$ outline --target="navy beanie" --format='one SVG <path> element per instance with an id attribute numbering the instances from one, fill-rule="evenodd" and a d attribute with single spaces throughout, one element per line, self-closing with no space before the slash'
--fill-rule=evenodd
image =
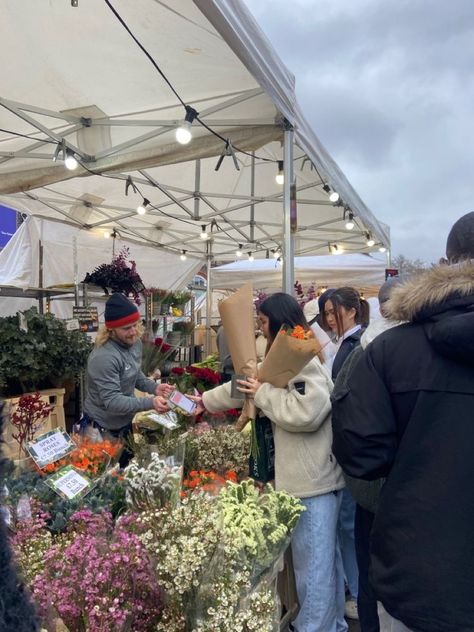
<path id="1" fill-rule="evenodd" d="M 134 323 L 141 319 L 138 309 L 135 304 L 122 294 L 118 293 L 114 293 L 106 302 L 105 311 L 105 324 L 108 329 L 123 327 Z"/>

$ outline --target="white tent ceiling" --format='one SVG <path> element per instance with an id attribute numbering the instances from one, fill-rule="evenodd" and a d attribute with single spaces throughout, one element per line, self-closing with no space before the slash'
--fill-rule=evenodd
<path id="1" fill-rule="evenodd" d="M 275 183 L 276 162 L 282 159 L 283 118 L 294 126 L 296 143 L 294 164 L 298 203 L 298 229 L 295 235 L 295 254 L 327 253 L 329 244 L 336 243 L 349 252 L 368 251 L 365 232 L 370 231 L 378 245 L 389 245 L 388 228 L 377 221 L 357 195 L 314 134 L 298 108 L 294 93 L 294 80 L 240 0 L 112 0 L 112 4 L 167 77 L 180 98 L 199 112 L 200 119 L 239 149 L 256 153 L 254 168 L 252 156 L 236 151 L 240 171 L 236 170 L 232 156 L 225 156 L 219 171 L 214 170 L 225 143 L 195 121 L 193 125 L 193 139 L 186 147 L 175 142 L 174 129 L 184 115 L 184 108 L 170 88 L 111 11 L 105 0 L 78 0 L 77 8 L 68 0 L 3 0 L 0 6 L 0 50 L 4 63 L 0 96 L 0 202 L 34 215 L 64 221 L 96 234 L 115 228 L 121 236 L 204 259 L 210 244 L 199 238 L 202 224 L 212 229 L 212 253 L 218 261 L 233 260 L 237 244 L 261 257 L 283 243 L 282 187 Z M 343 207 L 334 207 L 321 187 L 326 181 L 337 191 L 356 217 L 355 230 L 344 230 Z M 63 139 L 81 160 L 76 171 L 68 171 L 61 160 L 51 161 L 58 143 Z M 136 208 L 144 196 L 154 206 L 144 215 L 136 215 Z M 140 191 L 124 193 L 129 174 Z"/>

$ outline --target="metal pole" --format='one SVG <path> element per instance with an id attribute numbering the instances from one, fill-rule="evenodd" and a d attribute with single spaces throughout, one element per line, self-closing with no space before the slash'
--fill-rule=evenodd
<path id="1" fill-rule="evenodd" d="M 207 254 L 206 267 L 207 279 L 206 302 L 206 319 L 205 352 L 206 358 L 211 352 L 211 324 L 212 302 L 211 279 L 212 246 L 211 240 L 208 240 L 207 245 Z"/>
<path id="2" fill-rule="evenodd" d="M 41 239 L 39 242 L 39 263 L 38 280 L 38 284 L 39 288 L 43 288 L 43 247 Z M 42 292 L 39 301 L 39 313 L 42 314 L 44 313 L 44 302 L 43 295 Z"/>
<path id="3" fill-rule="evenodd" d="M 250 242 L 254 244 L 255 238 L 255 205 L 253 202 L 250 207 Z M 252 151 L 251 164 L 251 175 L 250 192 L 252 200 L 254 199 L 255 195 L 255 155 Z"/>
<path id="4" fill-rule="evenodd" d="M 201 162 L 199 158 L 195 162 L 195 180 L 194 203 L 194 220 L 199 220 L 200 216 L 200 199 L 199 195 L 200 191 L 201 167 Z"/>
<path id="5" fill-rule="evenodd" d="M 291 232 L 291 189 L 294 177 L 293 162 L 293 148 L 294 134 L 293 129 L 290 127 L 284 131 L 284 173 L 283 196 L 283 258 L 282 281 L 282 288 L 285 293 L 292 294 L 294 285 L 294 238 Z"/>

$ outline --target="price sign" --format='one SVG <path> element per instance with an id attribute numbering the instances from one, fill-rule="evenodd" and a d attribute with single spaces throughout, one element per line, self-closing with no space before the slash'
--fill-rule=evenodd
<path id="1" fill-rule="evenodd" d="M 175 429 L 178 425 L 178 421 L 176 413 L 172 411 L 163 414 L 151 413 L 147 413 L 147 418 L 151 419 L 151 420 L 167 429 L 171 430 Z"/>
<path id="2" fill-rule="evenodd" d="M 98 331 L 99 326 L 98 311 L 97 307 L 83 307 L 73 306 L 73 318 L 78 320 L 80 329 L 86 332 L 94 332 Z"/>
<path id="3" fill-rule="evenodd" d="M 67 500 L 71 500 L 85 495 L 92 489 L 93 485 L 89 479 L 72 466 L 68 465 L 51 476 L 46 480 L 46 484 L 49 486 L 61 496 Z"/>
<path id="4" fill-rule="evenodd" d="M 47 464 L 55 462 L 76 449 L 76 445 L 64 430 L 58 428 L 38 436 L 26 445 L 29 453 L 38 466 L 42 468 Z"/>

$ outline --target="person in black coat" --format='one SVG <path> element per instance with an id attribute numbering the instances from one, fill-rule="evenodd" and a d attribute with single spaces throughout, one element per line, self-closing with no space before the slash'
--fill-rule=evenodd
<path id="1" fill-rule="evenodd" d="M 9 543 L 7 526 L 3 518 L 0 514 L 0 632 L 35 632 L 39 630 L 39 626 L 34 609 L 24 585 L 18 577 L 17 570 L 12 557 L 12 553 Z M 5 461 L 0 452 L 0 489 L 5 485 L 4 473 L 5 469 Z M 3 427 L 3 420 L 2 411 L 4 403 L 0 402 L 0 438 L 2 437 Z"/>
<path id="2" fill-rule="evenodd" d="M 448 241 L 447 254 L 452 265 L 439 265 L 394 288 L 385 309 L 389 318 L 408 322 L 378 336 L 361 355 L 351 373 L 346 386 L 333 401 L 333 451 L 347 475 L 369 480 L 386 477 L 373 527 L 371 546 L 371 580 L 375 593 L 394 620 L 394 630 L 415 630 L 419 632 L 471 632 L 474 628 L 474 485 L 474 417 L 474 263 L 469 260 L 457 262 L 463 256 L 473 256 L 474 242 L 465 250 L 465 234 L 474 235 L 474 212 L 456 223 Z"/>

